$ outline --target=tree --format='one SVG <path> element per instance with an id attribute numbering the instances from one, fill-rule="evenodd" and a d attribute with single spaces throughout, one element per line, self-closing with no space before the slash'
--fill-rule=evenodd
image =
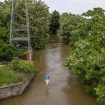
<path id="1" fill-rule="evenodd" d="M 102 105 L 104 105 L 105 103 L 105 92 L 104 94 L 105 88 L 105 74 L 104 76 L 105 70 L 105 41 L 105 30 L 104 32 L 105 26 L 105 17 L 104 10 L 100 8 L 94 8 L 94 9 L 87 12 L 83 14 L 85 17 L 88 16 L 90 17 L 90 19 L 86 19 L 83 23 L 81 23 L 82 28 L 80 27 L 78 27 L 74 30 L 72 32 L 73 35 L 78 37 L 77 38 L 77 39 L 73 41 L 72 51 L 71 52 L 67 59 L 68 60 L 64 63 L 64 67 L 65 66 L 71 70 L 80 77 L 82 81 L 85 85 L 86 91 L 96 96 L 97 96 L 97 101 Z M 80 24 L 78 25 L 80 26 Z M 77 37 L 73 37 L 75 38 Z M 79 41 L 78 39 L 79 37 Z"/>
<path id="2" fill-rule="evenodd" d="M 29 6 L 29 13 L 30 27 L 31 43 L 33 49 L 39 49 L 44 47 L 48 42 L 49 38 L 49 33 L 48 35 L 49 29 L 49 25 L 48 27 L 50 20 L 50 16 L 49 12 L 48 7 L 44 2 L 40 1 L 36 2 L 36 0 L 33 4 L 33 1 L 30 0 L 29 3 L 28 8 Z"/>
<path id="3" fill-rule="evenodd" d="M 27 3 L 28 1 L 28 6 L 29 20 L 29 24 L 31 39 L 31 45 L 33 49 L 38 49 L 42 48 L 48 43 L 49 37 L 48 33 L 49 31 L 49 25 L 48 27 L 50 20 L 50 16 L 49 12 L 48 7 L 44 2 L 40 1 L 36 2 L 38 1 L 34 1 L 33 3 L 33 0 L 28 0 Z M 19 14 L 23 16 L 25 18 L 26 18 L 25 11 L 24 6 L 25 8 L 24 2 L 21 0 L 15 2 L 17 2 L 17 3 L 15 8 L 18 13 Z M 25 23 L 26 25 L 26 21 L 25 20 L 20 18 L 16 15 L 15 16 L 15 23 L 22 24 L 20 25 L 15 24 L 14 27 L 17 28 L 26 28 Z M 3 8 L 8 8 L 11 2 L 9 1 L 11 0 L 5 0 L 4 5 L 1 4 Z M 19 32 L 19 34 L 22 34 L 22 32 Z M 7 10 L 10 11 L 10 8 Z M 10 12 L 8 12 L 9 14 L 10 17 Z M 11 19 L 7 20 L 10 21 L 10 20 Z M 5 30 L 4 32 L 7 30 L 3 29 Z M 4 12 L 6 12 L 5 10 Z M 20 8 L 21 7 L 23 8 Z M 8 23 L 9 25 L 9 22 Z M 8 29 L 9 31 L 9 28 Z M 9 32 L 8 33 L 9 35 Z"/>
<path id="4" fill-rule="evenodd" d="M 72 36 L 71 32 L 76 29 L 77 25 L 81 23 L 84 19 L 84 18 L 78 15 L 73 14 L 69 13 L 62 13 L 62 15 L 60 17 L 60 30 L 59 34 L 62 36 L 64 37 L 62 38 L 65 38 L 69 40 L 70 42 L 71 40 L 71 34 Z"/>
<path id="5" fill-rule="evenodd" d="M 11 61 L 13 58 L 15 54 L 15 50 L 14 46 L 8 44 L 9 42 L 9 37 L 10 33 L 9 35 L 10 25 L 10 8 L 11 4 L 10 6 L 10 0 L 5 0 L 4 2 L 0 2 L 0 61 L 5 61 L 3 60 L 7 61 Z"/>
<path id="6" fill-rule="evenodd" d="M 9 1 L 5 0 L 4 2 L 0 2 L 0 40 L 2 40 L 6 43 L 9 43 L 9 37 L 10 23 L 10 1 L 8 0 Z"/>
<path id="7" fill-rule="evenodd" d="M 53 11 L 51 15 L 50 28 L 50 32 L 53 34 L 57 34 L 57 32 L 59 29 L 60 25 L 59 21 L 60 15 L 58 11 L 54 10 L 54 13 Z"/>

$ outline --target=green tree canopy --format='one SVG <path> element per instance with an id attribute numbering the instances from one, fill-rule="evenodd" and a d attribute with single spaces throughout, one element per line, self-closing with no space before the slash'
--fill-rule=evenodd
<path id="1" fill-rule="evenodd" d="M 84 19 L 84 18 L 78 15 L 73 14 L 69 13 L 62 13 L 62 15 L 60 17 L 60 33 L 58 33 L 62 36 L 64 37 L 62 38 L 65 38 L 69 40 L 71 40 L 71 34 L 72 36 L 71 32 L 76 29 L 77 25 L 81 23 Z"/>
<path id="2" fill-rule="evenodd" d="M 75 29 L 76 30 L 72 30 L 71 35 L 72 42 L 73 44 L 72 49 L 69 56 L 68 56 L 67 60 L 64 64 L 64 65 L 78 75 L 81 79 L 84 84 L 85 82 L 85 85 L 86 91 L 96 96 L 97 96 L 97 101 L 101 104 L 99 105 L 104 105 L 105 103 L 105 92 L 104 94 L 105 88 L 105 62 L 104 64 L 105 60 L 105 14 L 103 9 L 101 8 L 95 8 L 92 10 L 87 11 L 89 12 L 83 13 L 83 15 L 86 19 L 80 23 L 79 23 Z M 86 17 L 88 16 L 89 18 Z"/>
<path id="3" fill-rule="evenodd" d="M 50 31 L 52 34 L 56 34 L 60 26 L 59 20 L 60 16 L 59 12 L 55 10 L 54 10 L 51 15 L 50 27 Z"/>
<path id="4" fill-rule="evenodd" d="M 9 41 L 9 36 L 10 22 L 10 1 L 8 0 L 9 1 L 5 0 L 4 2 L 0 2 L 0 40 L 2 40 L 6 43 L 10 42 Z"/>
<path id="5" fill-rule="evenodd" d="M 32 48 L 37 49 L 37 48 L 39 49 L 44 47 L 48 42 L 49 38 L 49 33 L 48 35 L 49 30 L 49 26 L 50 18 L 49 10 L 48 10 L 49 8 L 44 2 L 40 1 L 36 2 L 35 0 L 34 4 L 31 0 L 28 5 L 29 9 L 29 14 L 30 24 L 30 28 L 31 42 Z"/>

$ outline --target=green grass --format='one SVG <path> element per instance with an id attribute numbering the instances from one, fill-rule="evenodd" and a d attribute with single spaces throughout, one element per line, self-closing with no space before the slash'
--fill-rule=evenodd
<path id="1" fill-rule="evenodd" d="M 16 73 L 16 72 L 9 69 L 8 66 L 4 66 L 0 67 L 0 86 L 5 85 L 3 84 L 7 84 L 16 83 L 22 81 L 26 76 L 26 74 L 20 73 L 22 74 Z"/>
<path id="2" fill-rule="evenodd" d="M 27 77 L 33 74 L 37 71 L 37 68 L 34 67 L 33 63 L 29 61 L 22 60 L 16 59 L 18 60 L 14 60 L 9 64 L 5 66 L 1 66 L 0 69 L 0 86 L 7 84 L 10 84 L 20 82 L 22 81 Z"/>
<path id="3" fill-rule="evenodd" d="M 18 50 L 18 56 L 23 56 L 25 54 L 26 50 Z"/>

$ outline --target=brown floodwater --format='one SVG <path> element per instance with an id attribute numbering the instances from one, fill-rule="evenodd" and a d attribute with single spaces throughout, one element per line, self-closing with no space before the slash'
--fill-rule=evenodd
<path id="1" fill-rule="evenodd" d="M 25 90 L 22 95 L 17 96 L 6 99 L 0 100 L 0 105 L 98 105 L 97 101 L 96 103 L 96 98 L 87 93 L 83 87 L 78 77 L 75 75 L 69 70 L 62 66 L 62 64 L 66 59 L 70 52 L 70 48 L 66 41 L 64 40 L 60 37 L 55 35 L 51 35 L 51 39 L 48 45 L 44 49 L 40 50 L 35 50 L 33 56 L 34 65 L 39 69 L 39 70 L 35 77 L 29 85 Z M 44 77 L 46 74 L 50 75 L 50 79 L 48 87 L 47 87 L 45 82 Z"/>

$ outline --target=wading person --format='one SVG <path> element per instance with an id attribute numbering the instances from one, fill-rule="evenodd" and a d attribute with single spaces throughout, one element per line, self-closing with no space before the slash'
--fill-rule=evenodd
<path id="1" fill-rule="evenodd" d="M 50 77 L 51 76 L 47 75 L 46 74 L 45 79 L 47 86 L 48 86 L 49 81 Z"/>

